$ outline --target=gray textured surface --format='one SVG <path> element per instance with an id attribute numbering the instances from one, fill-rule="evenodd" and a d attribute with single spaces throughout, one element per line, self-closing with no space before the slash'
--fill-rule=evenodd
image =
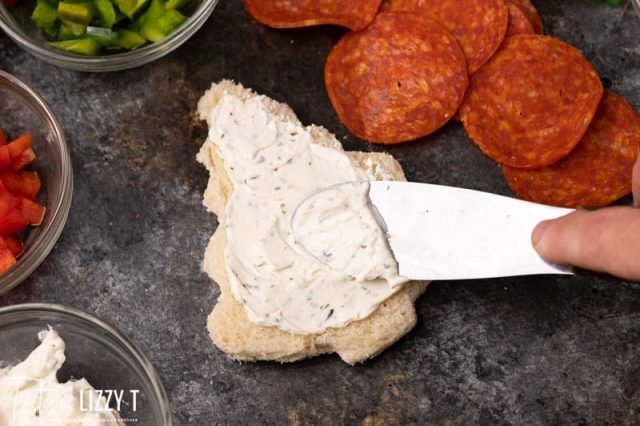
<path id="1" fill-rule="evenodd" d="M 419 322 L 415 330 L 378 358 L 362 366 L 350 367 L 331 355 L 291 365 L 241 364 L 230 361 L 210 343 L 204 322 L 219 292 L 216 287 L 200 270 L 201 256 L 217 221 L 200 206 L 207 175 L 194 159 L 204 135 L 193 119 L 197 99 L 212 81 L 230 77 L 292 106 L 303 122 L 322 124 L 336 133 L 349 149 L 376 150 L 349 135 L 336 118 L 323 88 L 323 59 L 342 31 L 335 28 L 275 31 L 251 21 L 239 1 L 223 0 L 209 22 L 184 46 L 163 60 L 132 71 L 101 75 L 71 73 L 37 61 L 0 34 L 0 66 L 32 84 L 54 108 L 64 126 L 72 151 L 76 186 L 70 219 L 57 247 L 31 278 L 0 301 L 0 305 L 28 302 L 57 302 L 87 310 L 115 323 L 143 349 L 159 369 L 171 399 L 176 424 L 342 423 L 533 424 L 633 424 L 640 420 L 640 285 L 609 278 L 521 278 L 468 282 L 434 283 L 418 302 Z M 605 83 L 640 108 L 640 21 L 631 10 L 611 9 L 598 0 L 537 1 L 548 32 L 579 46 L 602 74 Z M 411 180 L 446 184 L 510 194 L 496 165 L 485 157 L 467 140 L 459 124 L 452 124 L 426 140 L 386 149 L 400 160 Z"/>

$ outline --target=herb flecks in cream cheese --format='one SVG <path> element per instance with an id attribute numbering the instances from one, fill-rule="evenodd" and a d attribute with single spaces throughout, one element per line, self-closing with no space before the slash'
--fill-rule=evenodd
<path id="1" fill-rule="evenodd" d="M 65 361 L 65 344 L 56 331 L 44 330 L 38 336 L 42 343 L 22 362 L 11 368 L 0 369 L 0 426 L 18 425 L 23 426 L 74 426 L 78 425 L 87 426 L 124 426 L 121 418 L 115 410 L 106 409 L 106 400 L 84 379 L 59 383 L 56 374 Z M 82 405 L 92 400 L 94 410 Z"/>
<path id="2" fill-rule="evenodd" d="M 345 182 L 364 181 L 372 179 L 343 152 L 314 143 L 310 128 L 306 128 L 295 122 L 273 119 L 264 108 L 264 97 L 254 97 L 245 101 L 226 93 L 211 112 L 209 138 L 217 147 L 233 186 L 233 192 L 226 206 L 224 224 L 228 241 L 224 255 L 233 295 L 243 305 L 250 320 L 263 325 L 275 326 L 287 331 L 306 334 L 322 332 L 330 327 L 340 327 L 369 315 L 384 301 L 400 288 L 396 262 L 381 235 L 380 228 L 326 230 L 325 241 L 340 241 L 344 239 L 364 244 L 371 244 L 370 253 L 376 253 L 374 257 L 357 255 L 357 259 L 338 265 L 319 260 L 297 242 L 291 226 L 292 216 L 297 205 L 311 192 L 323 187 Z M 365 205 L 353 205 L 356 209 L 369 208 Z"/>
<path id="3" fill-rule="evenodd" d="M 384 278 L 392 287 L 407 281 L 405 277 L 400 277 L 385 236 L 380 227 L 376 218 L 368 196 L 370 186 L 368 182 L 353 182 L 340 184 L 321 190 L 302 202 L 295 211 L 292 220 L 292 228 L 300 244 L 315 257 L 335 270 L 343 271 L 353 280 L 360 282 Z"/>

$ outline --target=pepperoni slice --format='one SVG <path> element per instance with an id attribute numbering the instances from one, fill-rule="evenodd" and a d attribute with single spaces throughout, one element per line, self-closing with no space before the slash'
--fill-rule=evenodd
<path id="1" fill-rule="evenodd" d="M 543 34 L 544 30 L 543 23 L 537 10 L 530 0 L 507 0 L 507 2 L 517 6 L 524 12 L 531 24 L 533 28 L 535 33 L 539 34 Z"/>
<path id="2" fill-rule="evenodd" d="M 489 60 L 500 46 L 506 33 L 508 21 L 508 9 L 502 0 L 390 0 L 390 6 L 392 11 L 420 12 L 441 23 L 458 41 L 463 49 L 468 66 L 469 73 L 473 73 Z"/>
<path id="3" fill-rule="evenodd" d="M 517 168 L 538 168 L 552 164 L 564 157 L 576 146 L 586 131 L 602 97 L 604 89 L 596 71 L 577 49 L 562 41 L 551 37 L 539 35 L 520 35 L 507 38 L 501 48 L 487 65 L 471 76 L 469 89 L 460 109 L 461 119 L 469 136 L 485 154 L 500 163 Z"/>
<path id="4" fill-rule="evenodd" d="M 293 28 L 327 24 L 339 25 L 357 31 L 364 28 L 373 21 L 382 0 L 245 0 L 245 9 L 259 22 L 274 28 Z"/>
<path id="5" fill-rule="evenodd" d="M 448 121 L 459 107 L 468 85 L 468 77 L 463 53 L 455 39 L 440 24 L 423 16 L 399 12 L 381 12 L 370 26 L 360 32 L 345 34 L 329 54 L 325 68 L 325 83 L 331 101 L 342 123 L 357 136 L 370 142 L 391 144 L 415 139 L 432 133 Z"/>
<path id="6" fill-rule="evenodd" d="M 533 26 L 524 11 L 518 6 L 512 3 L 507 3 L 508 10 L 509 14 L 509 21 L 507 30 L 506 37 L 525 34 L 535 34 L 536 32 Z"/>
<path id="7" fill-rule="evenodd" d="M 503 167 L 503 173 L 512 189 L 520 198 L 546 204 L 567 207 L 594 206 L 604 206 L 630 193 L 633 165 L 640 152 L 640 117 L 632 107 L 622 98 L 611 93 L 606 93 L 589 128 L 581 141 L 569 155 L 555 164 L 540 169 L 526 170 Z"/>

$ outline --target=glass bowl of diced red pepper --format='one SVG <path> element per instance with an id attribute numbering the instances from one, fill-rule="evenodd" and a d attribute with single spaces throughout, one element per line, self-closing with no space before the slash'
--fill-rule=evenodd
<path id="1" fill-rule="evenodd" d="M 66 222 L 72 198 L 72 169 L 70 157 L 63 133 L 53 113 L 40 96 L 26 84 L 5 72 L 0 71 L 0 159 L 0 296 L 20 283 L 38 267 L 53 248 Z"/>

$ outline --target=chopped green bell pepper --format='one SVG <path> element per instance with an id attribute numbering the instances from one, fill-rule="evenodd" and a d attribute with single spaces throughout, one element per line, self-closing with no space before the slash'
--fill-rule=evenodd
<path id="1" fill-rule="evenodd" d="M 93 9 L 89 3 L 79 3 L 75 4 L 66 2 L 60 2 L 58 5 L 58 17 L 63 21 L 70 22 L 87 26 L 93 19 Z"/>
<path id="2" fill-rule="evenodd" d="M 110 28 L 114 26 L 117 20 L 116 11 L 113 4 L 110 0 L 94 0 L 94 6 L 96 10 L 99 17 L 101 26 L 106 28 Z"/>
<path id="3" fill-rule="evenodd" d="M 177 10 L 188 4 L 190 0 L 37 0 L 31 19 L 50 36 L 56 38 L 50 45 L 69 52 L 84 55 L 97 55 L 101 52 L 128 50 L 139 48 L 149 42 L 157 42 L 165 38 L 186 21 L 187 17 Z"/>
<path id="4" fill-rule="evenodd" d="M 73 53 L 81 55 L 90 56 L 95 56 L 99 54 L 102 48 L 102 44 L 90 37 L 84 37 L 77 39 L 54 42 L 49 43 L 50 45 L 62 50 Z"/>
<path id="5" fill-rule="evenodd" d="M 104 46 L 108 45 L 114 42 L 117 37 L 117 33 L 113 31 L 109 28 L 101 27 L 88 26 L 86 30 L 86 34 L 90 37 L 101 43 Z"/>
<path id="6" fill-rule="evenodd" d="M 113 43 L 115 45 L 127 49 L 132 50 L 142 46 L 146 43 L 146 39 L 139 34 L 137 32 L 125 29 L 120 29 L 117 34 L 117 36 Z"/>
<path id="7" fill-rule="evenodd" d="M 74 22 L 63 20 L 62 19 L 62 24 L 66 26 L 73 35 L 77 37 L 82 35 L 86 33 L 86 31 L 87 25 L 79 24 Z"/>
<path id="8" fill-rule="evenodd" d="M 174 10 L 168 10 L 161 16 L 154 20 L 149 20 L 144 23 L 141 30 L 141 34 L 148 40 L 151 42 L 157 42 L 163 39 L 170 34 L 183 23 L 186 21 L 187 17 L 183 15 L 179 12 Z"/>
<path id="9" fill-rule="evenodd" d="M 70 26 L 64 23 L 61 23 L 57 34 L 57 39 L 58 41 L 62 41 L 74 39 L 78 38 L 78 37 L 74 32 Z"/>
<path id="10" fill-rule="evenodd" d="M 115 4 L 122 13 L 130 19 L 133 19 L 140 14 L 140 13 L 148 4 L 150 0 L 114 0 Z"/>
<path id="11" fill-rule="evenodd" d="M 190 2 L 192 0 L 167 0 L 166 5 L 166 9 L 170 10 L 168 9 L 176 10 L 180 9 Z"/>
<path id="12" fill-rule="evenodd" d="M 59 25 L 57 21 L 57 9 L 46 0 L 36 0 L 36 6 L 32 14 L 31 19 L 48 34 L 54 38 L 57 33 Z"/>

